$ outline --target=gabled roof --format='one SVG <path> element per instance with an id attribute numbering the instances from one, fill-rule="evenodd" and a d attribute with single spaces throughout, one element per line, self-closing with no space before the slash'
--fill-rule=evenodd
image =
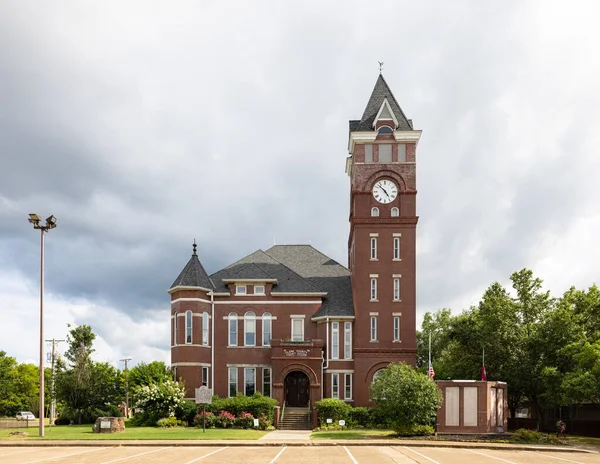
<path id="1" fill-rule="evenodd" d="M 354 316 L 350 271 L 339 263 L 320 252 L 310 245 L 276 245 L 267 250 L 266 253 L 287 266 L 314 285 L 327 293 L 322 306 L 312 317 Z"/>
<path id="2" fill-rule="evenodd" d="M 377 80 L 374 88 L 363 114 L 361 120 L 350 121 L 350 131 L 374 131 L 373 124 L 377 115 L 380 110 L 385 99 L 387 99 L 391 109 L 398 122 L 397 130 L 408 131 L 413 130 L 412 121 L 407 118 L 396 100 L 391 90 L 384 79 L 381 73 Z"/>
<path id="3" fill-rule="evenodd" d="M 199 260 L 196 250 L 197 245 L 194 241 L 193 249 L 193 253 L 189 261 L 179 275 L 172 284 L 171 289 L 181 286 L 186 287 L 200 287 L 211 291 L 214 287 L 213 283 Z"/>
<path id="4" fill-rule="evenodd" d="M 322 290 L 271 256 L 270 256 L 260 249 L 253 253 L 217 272 L 210 276 L 215 285 L 215 292 L 220 293 L 228 293 L 228 286 L 222 279 L 233 279 L 237 278 L 244 279 L 277 279 L 277 283 L 274 289 L 275 292 L 288 293 L 320 293 Z"/>

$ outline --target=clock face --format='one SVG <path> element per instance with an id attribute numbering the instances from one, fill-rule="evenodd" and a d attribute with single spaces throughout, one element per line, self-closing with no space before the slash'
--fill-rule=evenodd
<path id="1" fill-rule="evenodd" d="M 397 186 L 390 180 L 385 179 L 383 180 L 379 180 L 375 185 L 372 192 L 375 199 L 379 202 L 385 204 L 392 202 L 396 198 L 398 191 Z"/>

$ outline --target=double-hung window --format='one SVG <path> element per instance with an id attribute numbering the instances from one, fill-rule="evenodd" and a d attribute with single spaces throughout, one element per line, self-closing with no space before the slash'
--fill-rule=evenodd
<path id="1" fill-rule="evenodd" d="M 401 238 L 399 234 L 394 234 L 393 241 L 393 260 L 400 260 L 400 240 Z"/>
<path id="2" fill-rule="evenodd" d="M 231 367 L 228 369 L 229 385 L 229 397 L 235 397 L 237 394 L 237 375 L 238 371 L 237 367 Z"/>
<path id="3" fill-rule="evenodd" d="M 236 285 L 236 295 L 246 295 L 247 293 L 247 289 L 246 285 Z"/>
<path id="4" fill-rule="evenodd" d="M 393 321 L 393 340 L 396 341 L 400 341 L 400 316 L 394 316 Z"/>
<path id="5" fill-rule="evenodd" d="M 377 301 L 377 277 L 372 276 L 370 280 L 371 297 L 371 301 Z"/>
<path id="6" fill-rule="evenodd" d="M 172 344 L 177 345 L 178 343 L 178 315 L 179 314 L 175 313 L 174 318 L 174 343 Z"/>
<path id="7" fill-rule="evenodd" d="M 191 311 L 187 311 L 186 314 L 186 344 L 192 344 L 192 320 L 193 316 Z"/>
<path id="8" fill-rule="evenodd" d="M 304 318 L 296 317 L 292 317 L 292 341 L 304 341 Z"/>
<path id="9" fill-rule="evenodd" d="M 271 395 L 271 368 L 263 368 L 263 396 L 268 397 L 272 396 Z"/>
<path id="10" fill-rule="evenodd" d="M 262 344 L 264 346 L 270 346 L 272 327 L 272 321 L 270 313 L 264 313 L 262 317 L 262 335 L 263 339 Z"/>
<path id="11" fill-rule="evenodd" d="M 255 285 L 254 288 L 254 294 L 259 295 L 264 295 L 265 293 L 265 286 L 263 285 Z"/>
<path id="12" fill-rule="evenodd" d="M 344 399 L 348 400 L 352 399 L 352 374 L 345 374 L 345 394 Z"/>
<path id="13" fill-rule="evenodd" d="M 237 346 L 238 342 L 237 338 L 237 329 L 238 325 L 237 318 L 237 314 L 233 312 L 229 314 L 229 322 L 228 320 L 229 328 L 229 332 L 228 345 L 231 346 Z"/>
<path id="14" fill-rule="evenodd" d="M 377 341 L 377 316 L 371 316 L 370 319 L 370 341 Z"/>
<path id="15" fill-rule="evenodd" d="M 202 367 L 202 378 L 201 385 L 204 386 L 209 386 L 209 367 Z"/>
<path id="16" fill-rule="evenodd" d="M 202 344 L 204 345 L 208 345 L 209 343 L 209 316 L 208 312 L 204 312 L 202 318 Z"/>
<path id="17" fill-rule="evenodd" d="M 339 399 L 339 374 L 337 373 L 333 373 L 332 376 L 332 398 Z"/>
<path id="18" fill-rule="evenodd" d="M 377 258 L 377 237 L 375 236 L 371 236 L 370 239 L 370 244 L 371 242 L 370 249 L 370 259 L 372 260 L 376 260 Z"/>
<path id="19" fill-rule="evenodd" d="M 256 317 L 254 312 L 249 311 L 245 313 L 244 320 L 244 340 L 245 338 L 244 345 L 247 346 L 256 346 Z"/>
<path id="20" fill-rule="evenodd" d="M 332 346 L 331 359 L 339 359 L 339 322 L 332 322 Z"/>
<path id="21" fill-rule="evenodd" d="M 393 300 L 396 301 L 400 301 L 400 278 L 398 277 L 394 277 L 393 280 Z"/>
<path id="22" fill-rule="evenodd" d="M 351 359 L 352 357 L 352 327 L 351 322 L 345 322 L 344 325 L 345 325 L 344 344 L 344 358 L 347 359 Z"/>
<path id="23" fill-rule="evenodd" d="M 244 392 L 246 396 L 252 396 L 256 391 L 256 377 L 255 379 L 256 369 L 254 368 L 244 368 L 244 380 L 245 388 Z"/>

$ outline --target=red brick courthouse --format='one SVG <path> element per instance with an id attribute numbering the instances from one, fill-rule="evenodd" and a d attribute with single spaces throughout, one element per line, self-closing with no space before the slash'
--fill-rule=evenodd
<path id="1" fill-rule="evenodd" d="M 361 119 L 350 121 L 346 171 L 350 178 L 350 228 L 348 242 L 348 267 L 343 266 L 309 245 L 280 245 L 257 251 L 208 276 L 194 246 L 191 258 L 171 287 L 171 361 L 176 377 L 185 381 L 188 399 L 194 398 L 194 389 L 204 384 L 220 396 L 235 396 L 239 391 L 251 396 L 257 390 L 289 407 L 313 407 L 315 402 L 326 397 L 338 398 L 357 406 L 367 405 L 370 385 L 378 371 L 392 362 L 404 361 L 414 365 L 416 357 L 416 270 L 415 253 L 417 217 L 416 212 L 416 148 L 421 134 L 406 117 L 383 77 L 379 76 Z"/>

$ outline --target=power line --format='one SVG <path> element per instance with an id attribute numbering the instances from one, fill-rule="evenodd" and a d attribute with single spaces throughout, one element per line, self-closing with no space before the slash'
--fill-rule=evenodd
<path id="1" fill-rule="evenodd" d="M 132 358 L 124 358 L 119 361 L 124 362 L 125 366 L 126 382 L 126 398 L 125 417 L 129 419 L 129 398 L 128 377 L 128 370 L 127 365 L 128 361 L 132 360 Z"/>

